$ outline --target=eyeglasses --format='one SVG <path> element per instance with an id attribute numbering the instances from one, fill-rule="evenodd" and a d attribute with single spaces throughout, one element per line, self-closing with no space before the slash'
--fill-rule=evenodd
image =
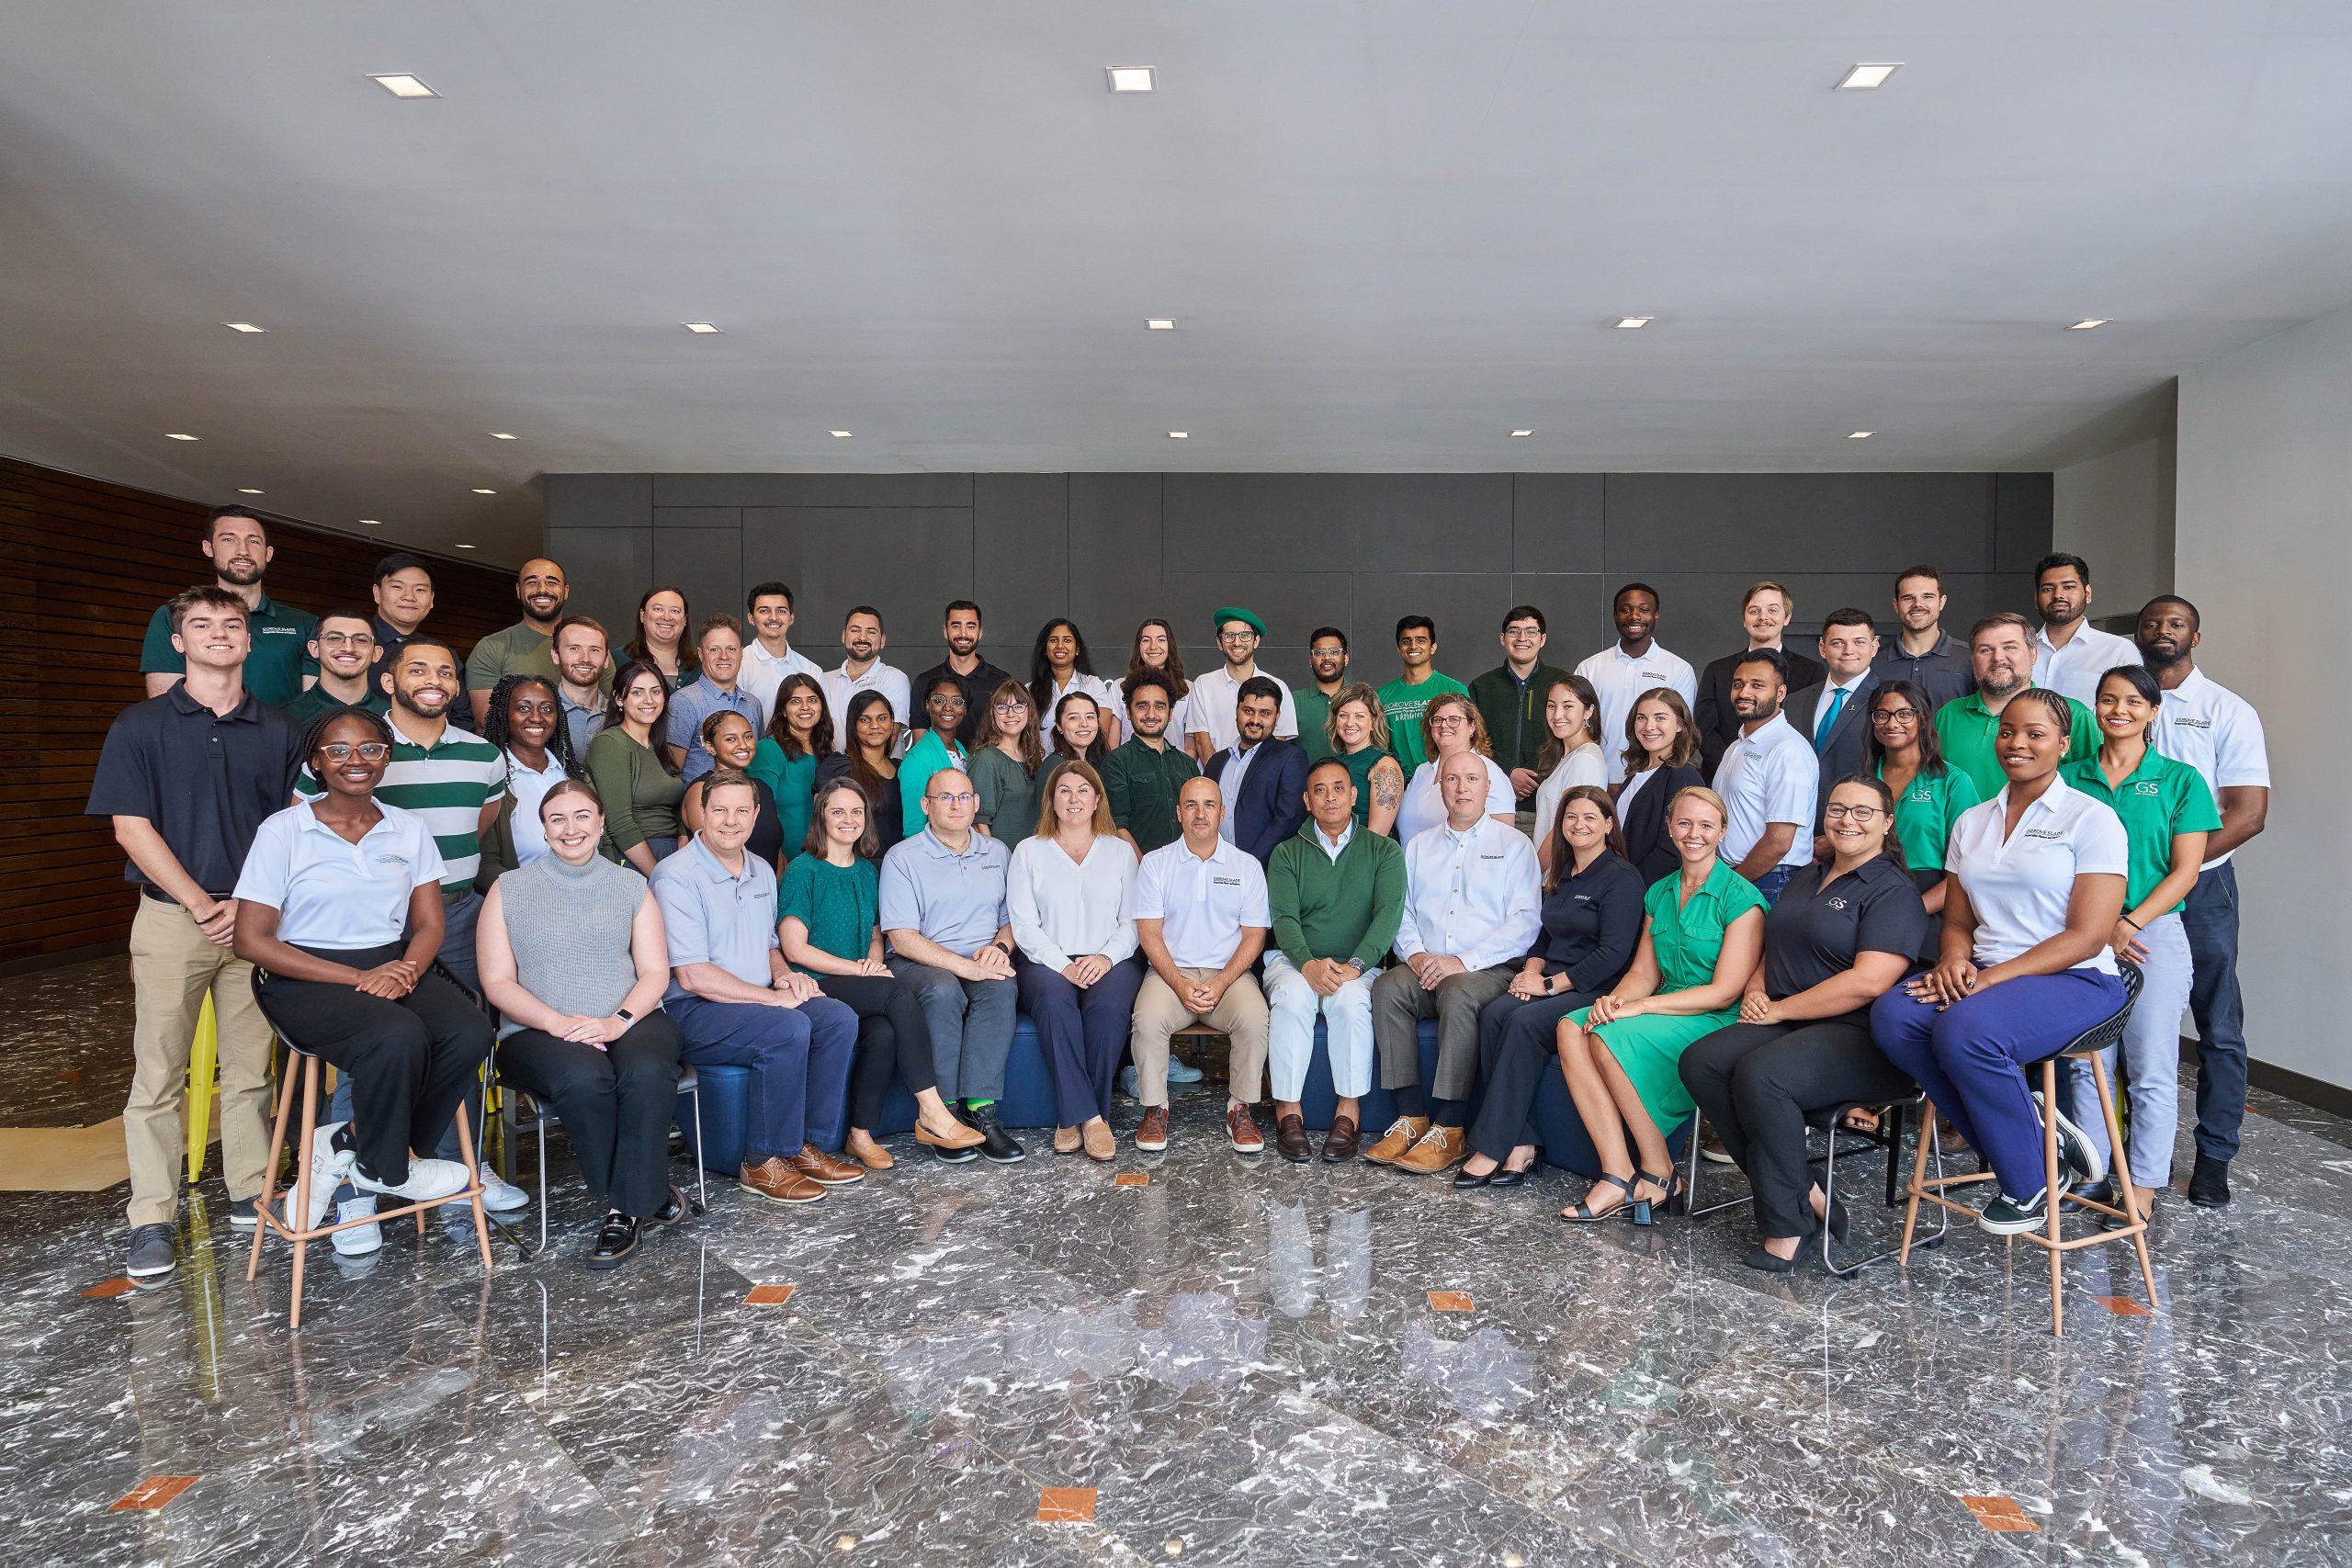
<path id="1" fill-rule="evenodd" d="M 967 699 L 959 695 L 945 694 L 934 694 L 927 699 L 927 705 L 933 707 L 942 707 L 964 708 L 967 706 Z"/>
<path id="2" fill-rule="evenodd" d="M 1431 729 L 1459 728 L 1467 721 L 1458 715 L 1445 715 L 1430 717 L 1427 722 Z"/>
<path id="3" fill-rule="evenodd" d="M 1237 631 L 1224 631 L 1217 634 L 1216 639 L 1220 642 L 1257 641 L 1258 633 L 1245 629 Z"/>
<path id="4" fill-rule="evenodd" d="M 1845 820 L 1849 818 L 1858 823 L 1866 825 L 1883 814 L 1883 808 L 1875 807 L 1853 807 L 1833 803 L 1825 807 L 1824 814 L 1825 819 L 1830 821 Z"/>
<path id="5" fill-rule="evenodd" d="M 976 793 L 965 792 L 936 795 L 931 797 L 934 803 L 944 806 L 960 806 L 975 804 L 978 798 Z"/>
<path id="6" fill-rule="evenodd" d="M 331 742 L 321 745 L 317 750 L 331 762 L 341 763 L 349 761 L 355 754 L 362 760 L 369 761 L 382 761 L 390 756 L 390 746 L 383 742 L 351 743 Z"/>
<path id="7" fill-rule="evenodd" d="M 1345 648 L 1335 645 L 1320 645 L 1309 649 L 1310 656 L 1318 658 L 1329 657 L 1344 657 L 1348 651 Z"/>
<path id="8" fill-rule="evenodd" d="M 1877 710 L 1871 715 L 1872 723 L 1880 724 L 1904 724 L 1916 723 L 1919 717 L 1918 710 L 1906 706 L 1895 708 L 1884 708 Z"/>
<path id="9" fill-rule="evenodd" d="M 371 633 L 342 633 L 322 632 L 318 638 L 322 645 L 327 647 L 372 645 L 375 640 Z"/>
<path id="10" fill-rule="evenodd" d="M 999 714 L 1020 714 L 1027 711 L 1027 704 L 1016 701 L 993 704 L 993 711 Z"/>

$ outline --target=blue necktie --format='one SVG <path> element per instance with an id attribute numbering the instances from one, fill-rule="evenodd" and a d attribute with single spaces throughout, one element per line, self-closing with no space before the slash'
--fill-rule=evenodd
<path id="1" fill-rule="evenodd" d="M 1831 705 L 1816 727 L 1814 742 L 1817 753 L 1822 750 L 1841 712 L 1848 694 L 1845 688 L 1833 688 Z"/>

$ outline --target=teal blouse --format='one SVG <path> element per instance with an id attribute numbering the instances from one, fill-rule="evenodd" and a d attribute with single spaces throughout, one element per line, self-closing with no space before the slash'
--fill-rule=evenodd
<path id="1" fill-rule="evenodd" d="M 873 863 L 860 857 L 847 866 L 837 866 L 820 855 L 803 853 L 790 860 L 778 884 L 777 919 L 798 918 L 808 929 L 810 944 L 831 956 L 854 961 L 869 957 L 878 913 L 878 875 Z M 800 964 L 803 973 L 814 973 Z"/>
<path id="2" fill-rule="evenodd" d="M 814 788 L 819 760 L 813 753 L 787 761 L 780 745 L 772 737 L 759 739 L 748 773 L 766 784 L 775 802 L 784 853 L 786 860 L 799 859 L 811 821 Z"/>

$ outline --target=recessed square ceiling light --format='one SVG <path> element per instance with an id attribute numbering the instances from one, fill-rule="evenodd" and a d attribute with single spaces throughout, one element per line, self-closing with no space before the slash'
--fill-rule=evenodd
<path id="1" fill-rule="evenodd" d="M 683 324 L 689 333 L 700 335 L 718 334 L 720 330 L 715 324 L 705 321 L 689 321 Z"/>
<path id="2" fill-rule="evenodd" d="M 184 442 L 196 442 L 200 438 L 191 434 L 182 433 L 166 433 L 169 439 Z"/>
<path id="3" fill-rule="evenodd" d="M 1842 91 L 1876 89 L 1883 86 L 1903 62 L 1863 62 L 1855 64 L 1837 85 L 1837 89 Z"/>
<path id="4" fill-rule="evenodd" d="M 829 432 L 831 436 L 837 439 L 851 438 L 853 434 L 851 431 L 836 429 Z"/>
<path id="5" fill-rule="evenodd" d="M 259 489 L 241 488 L 237 493 L 252 495 L 259 495 L 266 492 Z"/>
<path id="6" fill-rule="evenodd" d="M 1647 315 L 1620 317 L 1614 323 L 1615 327 L 1621 330 L 1635 330 L 1643 328 L 1651 323 L 1657 318 Z"/>
<path id="7" fill-rule="evenodd" d="M 1110 90 L 1115 93 L 1148 93 L 1155 90 L 1155 77 L 1153 68 L 1142 66 L 1110 66 L 1106 68 Z"/>
<path id="8" fill-rule="evenodd" d="M 414 75 L 408 73 L 371 73 L 371 78 L 397 97 L 408 99 L 438 97 L 437 94 Z"/>
<path id="9" fill-rule="evenodd" d="M 257 324 L 247 321 L 232 321 L 222 323 L 231 330 L 242 333 L 256 334 L 264 333 L 267 330 Z"/>
<path id="10" fill-rule="evenodd" d="M 1852 440 L 1868 439 L 1875 434 L 1871 431 L 1862 430 L 1850 433 L 1848 439 Z"/>
<path id="11" fill-rule="evenodd" d="M 1180 440 L 1189 439 L 1189 431 L 1171 430 L 1168 432 L 1169 438 Z"/>
<path id="12" fill-rule="evenodd" d="M 1173 319 L 1147 319 L 1148 329 L 1155 331 L 1174 331 L 1177 323 Z"/>
<path id="13" fill-rule="evenodd" d="M 1530 429 L 1513 429 L 1508 434 L 1514 438 L 1531 437 L 1534 433 Z"/>
<path id="14" fill-rule="evenodd" d="M 2091 330 L 2109 323 L 2109 319 L 2086 318 L 2073 323 L 2068 330 L 2075 331 L 2085 331 Z"/>
<path id="15" fill-rule="evenodd" d="M 510 433 L 489 433 L 492 438 L 506 441 L 520 439 L 516 434 Z"/>
<path id="16" fill-rule="evenodd" d="M 497 493 L 494 489 L 474 487 L 471 492 L 480 495 L 492 495 Z"/>

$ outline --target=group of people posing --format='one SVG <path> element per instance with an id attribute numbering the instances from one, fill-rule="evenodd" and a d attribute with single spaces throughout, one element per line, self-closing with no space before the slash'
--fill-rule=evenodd
<path id="1" fill-rule="evenodd" d="M 627 646 L 567 607 L 561 567 L 535 559 L 517 577 L 523 621 L 458 655 L 428 629 L 430 571 L 407 556 L 379 565 L 373 606 L 311 618 L 267 600 L 263 525 L 232 507 L 207 524 L 216 580 L 159 609 L 145 659 L 152 694 L 110 730 L 87 809 L 111 818 L 143 897 L 133 932 L 138 1067 L 129 1111 L 133 1276 L 170 1269 L 177 1121 L 196 1008 L 209 988 L 220 1018 L 224 1172 L 241 1226 L 261 1185 L 272 1021 L 338 1067 L 345 1087 L 316 1144 L 311 1221 L 465 1190 L 454 1138 L 486 1060 L 555 1109 L 603 1212 L 587 1261 L 610 1268 L 685 1208 L 665 1174 L 680 1064 L 750 1068 L 746 1191 L 806 1203 L 893 1163 L 878 1134 L 894 1082 L 915 1099 L 915 1140 L 949 1162 L 1026 1156 L 999 1112 L 1018 1017 L 1031 1020 L 1053 1081 L 1056 1153 L 1113 1160 L 1114 1086 L 1141 1102 L 1136 1149 L 1168 1147 L 1171 1036 L 1205 1028 L 1228 1039 L 1226 1142 L 1256 1156 L 1263 1092 L 1283 1157 L 1367 1160 L 1476 1188 L 1524 1185 L 1543 1156 L 1532 1107 L 1556 1064 L 1599 1174 L 1564 1220 L 1647 1222 L 1682 1199 L 1668 1143 L 1699 1109 L 1755 1186 L 1761 1269 L 1787 1270 L 1805 1235 L 1846 1222 L 1809 1176 L 1807 1115 L 1925 1092 L 2000 1179 L 1981 1223 L 2002 1235 L 2046 1224 L 2041 1116 L 2022 1072 L 2125 1005 L 2120 962 L 2143 976 L 2122 1059 L 2132 1119 L 2111 1197 L 2139 1214 L 2168 1183 L 2177 1126 L 2177 1021 L 2189 1005 L 2201 1040 L 2193 1203 L 2224 1203 L 2245 1089 L 2231 851 L 2262 829 L 2268 779 L 2254 710 L 2196 670 L 2197 611 L 2172 595 L 2149 602 L 2130 641 L 2088 626 L 2089 568 L 2053 555 L 2034 573 L 2040 620 L 1994 614 L 1954 640 L 1933 567 L 1899 575 L 1892 639 L 1858 608 L 1825 616 L 1815 660 L 1781 646 L 1794 603 L 1769 581 L 1745 595 L 1746 647 L 1699 670 L 1658 646 L 1659 595 L 1634 582 L 1615 594 L 1616 642 L 1569 671 L 1545 664 L 1546 618 L 1525 604 L 1502 617 L 1500 665 L 1465 684 L 1437 672 L 1438 628 L 1422 615 L 1397 624 L 1398 677 L 1377 688 L 1351 679 L 1346 634 L 1317 628 L 1297 689 L 1256 667 L 1265 624 L 1238 605 L 1215 613 L 1219 668 L 1188 677 L 1170 623 L 1146 620 L 1113 682 L 1065 617 L 1039 629 L 1025 682 L 986 660 L 978 604 L 947 605 L 944 660 L 910 679 L 887 665 L 882 615 L 850 609 L 833 671 L 792 649 L 793 594 L 773 581 L 697 624 L 676 588 L 649 590 Z M 2075 1179 L 2109 1180 L 2103 1126 L 2077 1102 L 2054 1110 Z M 1338 1103 L 1317 1146 L 1302 1102 L 1319 1042 Z M 1375 1071 L 1396 1112 L 1374 1137 L 1362 1124 Z M 342 1251 L 381 1245 L 364 1223 L 334 1233 Z M 484 1171 L 490 1208 L 528 1200 Z M 1419 1033 L 1434 1021 L 1437 1066 L 1424 1082 Z"/>

